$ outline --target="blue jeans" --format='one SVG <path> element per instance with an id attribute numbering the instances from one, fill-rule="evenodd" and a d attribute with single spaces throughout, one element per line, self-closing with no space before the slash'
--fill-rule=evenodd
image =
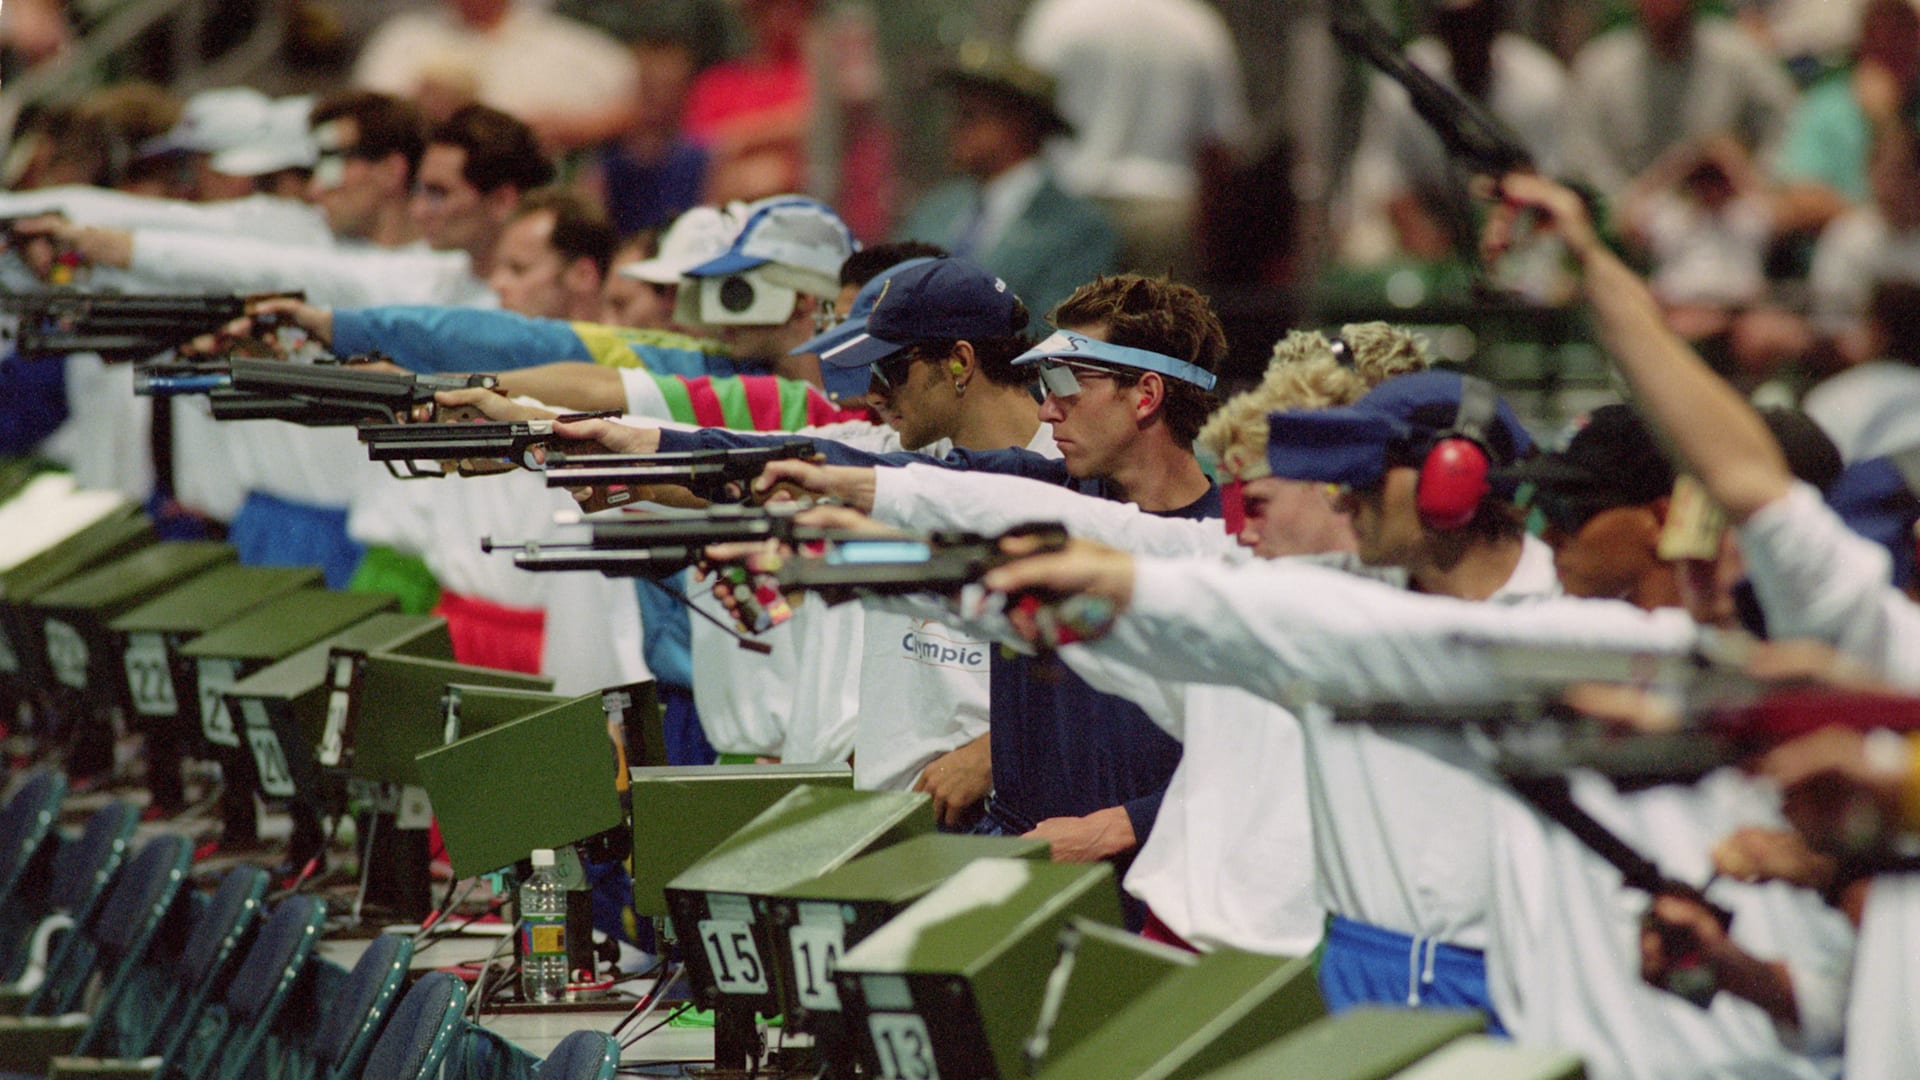
<path id="1" fill-rule="evenodd" d="M 1361 1005 L 1416 1006 L 1439 1008 L 1475 1008 L 1487 1014 L 1489 1034 L 1506 1035 L 1488 996 L 1484 954 L 1479 950 L 1414 937 L 1334 915 L 1328 930 L 1319 970 L 1320 988 L 1330 1014 Z"/>

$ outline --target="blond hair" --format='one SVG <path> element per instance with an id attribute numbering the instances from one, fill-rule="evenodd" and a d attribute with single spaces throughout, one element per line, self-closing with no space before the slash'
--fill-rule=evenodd
<path id="1" fill-rule="evenodd" d="M 1380 321 L 1342 326 L 1340 338 L 1346 343 L 1353 365 L 1342 364 L 1330 340 L 1316 331 L 1292 331 L 1276 343 L 1268 369 L 1259 385 L 1225 402 L 1199 431 L 1197 443 L 1218 462 L 1221 479 L 1253 479 L 1271 474 L 1267 463 L 1268 415 L 1277 411 L 1330 408 L 1354 403 L 1380 382 L 1399 375 L 1425 370 L 1432 362 L 1420 337 Z"/>

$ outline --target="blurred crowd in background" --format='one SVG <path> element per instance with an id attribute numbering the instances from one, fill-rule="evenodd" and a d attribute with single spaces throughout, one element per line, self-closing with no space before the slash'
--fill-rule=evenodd
<path id="1" fill-rule="evenodd" d="M 5 52 L 0 122 L 12 124 L 8 187 L 85 183 L 205 199 L 265 189 L 318 194 L 338 177 L 317 144 L 300 149 L 311 111 L 364 89 L 405 97 L 431 126 L 476 101 L 523 119 L 560 164 L 559 184 L 584 196 L 636 250 L 687 208 L 801 190 L 831 204 L 864 242 L 913 237 L 971 256 L 1005 278 L 1037 313 L 1103 269 L 1164 273 L 1202 286 L 1228 321 L 1242 378 L 1258 374 L 1278 330 L 1333 313 L 1472 323 L 1474 210 L 1463 175 L 1397 89 L 1344 56 L 1327 29 L 1325 0 L 437 0 L 7 0 L 0 23 Z M 1920 17 L 1909 0 L 1395 0 L 1368 5 L 1406 41 L 1413 60 L 1491 108 L 1547 171 L 1600 195 L 1618 245 L 1650 275 L 1675 327 L 1739 384 L 1796 397 L 1818 381 L 1866 362 L 1920 354 L 1908 322 L 1920 277 L 1920 166 L 1912 133 L 1920 80 Z M 238 124 L 276 98 L 293 135 L 277 169 L 214 180 L 158 150 L 196 99 L 214 123 Z M 1564 295 L 1549 265 L 1520 269 L 1509 291 L 1549 306 Z M 405 219 L 382 242 L 412 240 Z"/>

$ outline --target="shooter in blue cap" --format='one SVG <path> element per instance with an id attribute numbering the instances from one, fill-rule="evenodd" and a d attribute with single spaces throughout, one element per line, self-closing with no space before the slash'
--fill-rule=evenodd
<path id="1" fill-rule="evenodd" d="M 909 450 L 920 450 L 943 438 L 963 447 L 1029 446 L 1041 426 L 1036 406 L 1025 393 L 1026 375 L 1013 365 L 1030 340 L 1021 335 L 1029 319 L 1026 308 L 1003 281 L 966 260 L 950 258 L 920 258 L 900 263 L 872 280 L 857 293 L 846 321 L 796 348 L 795 352 L 817 354 L 828 391 L 842 400 L 870 393 Z"/>

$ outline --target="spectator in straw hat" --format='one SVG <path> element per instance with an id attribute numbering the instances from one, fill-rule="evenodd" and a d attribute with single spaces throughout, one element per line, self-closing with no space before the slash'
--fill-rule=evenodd
<path id="1" fill-rule="evenodd" d="M 951 92 L 955 111 L 946 146 L 955 178 L 931 191 L 912 211 L 899 231 L 899 237 L 940 244 L 999 276 L 1038 313 L 1045 313 L 1079 286 L 1116 267 L 1117 238 L 1102 212 L 1093 203 L 1064 191 L 1040 153 L 1046 139 L 1070 129 L 1053 105 L 1053 79 L 980 42 L 961 47 L 957 63 L 940 77 Z"/>

